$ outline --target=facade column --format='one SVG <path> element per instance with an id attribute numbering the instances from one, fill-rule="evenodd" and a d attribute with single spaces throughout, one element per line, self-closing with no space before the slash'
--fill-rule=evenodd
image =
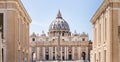
<path id="1" fill-rule="evenodd" d="M 41 52 L 42 48 L 40 46 L 39 48 L 39 60 L 41 60 Z"/>
<path id="2" fill-rule="evenodd" d="M 55 47 L 55 58 L 57 61 L 57 47 Z"/>
<path id="3" fill-rule="evenodd" d="M 39 59 L 39 49 L 41 48 L 37 47 L 37 62 Z"/>
<path id="4" fill-rule="evenodd" d="M 43 48 L 43 53 L 42 51 L 43 55 L 43 60 L 45 60 L 45 47 L 41 47 Z"/>
<path id="5" fill-rule="evenodd" d="M 79 60 L 81 60 L 81 48 L 79 46 L 78 56 L 79 54 Z"/>
<path id="6" fill-rule="evenodd" d="M 77 51 L 78 55 L 78 59 L 80 60 L 80 47 L 78 47 L 78 53 Z"/>
<path id="7" fill-rule="evenodd" d="M 84 48 L 86 49 L 86 58 L 84 59 L 88 60 L 88 47 Z"/>
<path id="8" fill-rule="evenodd" d="M 60 55 L 61 53 L 60 57 L 61 55 L 61 60 L 63 60 L 62 57 L 62 46 L 61 48 Z"/>
<path id="9" fill-rule="evenodd" d="M 40 53 L 40 58 L 38 59 L 43 60 L 43 47 L 39 47 L 41 48 Z"/>
<path id="10" fill-rule="evenodd" d="M 120 57 L 120 32 L 119 35 L 119 39 L 118 37 L 119 41 L 119 59 Z M 120 62 L 120 58 L 119 61 Z"/>
<path id="11" fill-rule="evenodd" d="M 51 60 L 51 51 L 50 47 L 48 47 L 49 51 L 49 60 Z"/>
<path id="12" fill-rule="evenodd" d="M 68 47 L 66 47 L 66 60 L 68 60 Z"/>
<path id="13" fill-rule="evenodd" d="M 78 47 L 75 46 L 75 57 L 76 59 L 74 60 L 78 60 Z"/>
<path id="14" fill-rule="evenodd" d="M 2 42 L 3 54 L 4 56 L 2 62 L 4 59 L 4 62 L 6 62 L 7 57 L 6 59 L 6 51 L 7 53 L 6 48 L 5 40 L 3 38 L 2 40 L 3 44 Z"/>
<path id="15" fill-rule="evenodd" d="M 53 47 L 50 47 L 51 51 L 50 50 L 51 53 L 51 57 L 50 55 L 52 61 L 53 59 Z"/>
<path id="16" fill-rule="evenodd" d="M 75 60 L 74 53 L 75 49 L 74 48 L 76 47 L 72 47 L 72 59 Z"/>
<path id="17" fill-rule="evenodd" d="M 65 61 L 67 59 L 66 56 L 66 46 L 65 48 L 65 53 L 64 57 L 65 55 Z"/>

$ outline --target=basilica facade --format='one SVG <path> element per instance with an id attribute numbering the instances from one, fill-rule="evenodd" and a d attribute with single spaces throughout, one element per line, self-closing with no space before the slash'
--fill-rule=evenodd
<path id="1" fill-rule="evenodd" d="M 80 60 L 84 60 L 89 61 L 90 57 L 90 51 L 92 47 L 92 43 L 93 42 L 89 41 L 89 37 L 88 34 L 84 33 L 84 32 L 80 34 L 76 33 L 77 32 L 71 33 L 70 30 L 68 23 L 63 19 L 61 14 L 60 11 L 59 11 L 55 20 L 53 20 L 49 27 L 49 31 L 47 35 L 44 32 L 44 30 L 41 35 L 38 35 L 34 33 L 31 35 L 30 36 L 30 55 L 31 61 L 48 61 L 63 60 L 63 61 L 66 60 L 64 61 L 70 60 L 68 61 Z"/>

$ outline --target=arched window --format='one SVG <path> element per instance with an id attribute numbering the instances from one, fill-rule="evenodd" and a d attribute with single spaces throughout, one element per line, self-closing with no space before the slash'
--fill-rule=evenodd
<path id="1" fill-rule="evenodd" d="M 33 58 L 34 52 L 32 52 L 31 59 L 32 57 L 32 62 L 33 62 Z"/>
<path id="2" fill-rule="evenodd" d="M 69 54 L 68 57 L 69 60 L 72 60 L 72 54 Z"/>
<path id="3" fill-rule="evenodd" d="M 72 47 L 69 47 L 68 52 L 69 52 L 68 55 L 68 60 L 72 60 Z"/>
<path id="4" fill-rule="evenodd" d="M 64 33 L 62 33 L 62 36 L 64 36 Z"/>
<path id="5" fill-rule="evenodd" d="M 53 60 L 55 60 L 55 56 L 53 56 Z"/>
<path id="6" fill-rule="evenodd" d="M 47 55 L 45 56 L 46 60 L 49 60 L 49 55 Z"/>
<path id="7" fill-rule="evenodd" d="M 3 21 L 4 17 L 4 14 L 2 13 L 0 13 L 0 25 L 1 29 L 0 27 L 0 32 L 2 32 L 2 37 L 3 39 L 3 35 L 4 33 L 3 34 L 4 30 L 4 19 Z"/>
<path id="8" fill-rule="evenodd" d="M 61 40 L 64 41 L 64 39 Z"/>
<path id="9" fill-rule="evenodd" d="M 85 41 L 85 38 L 82 38 L 82 41 Z"/>
<path id="10" fill-rule="evenodd" d="M 34 62 L 36 58 L 36 53 L 34 52 L 32 52 L 32 61 Z"/>
<path id="11" fill-rule="evenodd" d="M 32 41 L 35 41 L 35 38 L 32 38 Z"/>
<path id="12" fill-rule="evenodd" d="M 55 39 L 52 40 L 55 41 Z"/>
<path id="13" fill-rule="evenodd" d="M 62 60 L 65 60 L 64 56 L 62 56 Z"/>

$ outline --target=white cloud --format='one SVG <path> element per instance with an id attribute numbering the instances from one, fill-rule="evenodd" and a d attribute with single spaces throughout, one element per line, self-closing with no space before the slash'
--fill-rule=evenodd
<path id="1" fill-rule="evenodd" d="M 48 26 L 47 23 L 44 23 L 36 21 L 32 21 L 31 25 L 40 26 L 40 27 L 44 27 Z"/>

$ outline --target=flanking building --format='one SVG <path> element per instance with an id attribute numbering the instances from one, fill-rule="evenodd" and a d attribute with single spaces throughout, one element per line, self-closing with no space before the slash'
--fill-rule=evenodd
<path id="1" fill-rule="evenodd" d="M 94 15 L 91 20 L 91 22 L 93 26 L 92 30 L 93 40 L 92 38 L 93 44 L 93 50 L 91 52 L 91 62 L 120 62 L 120 0 L 104 0 L 104 1 L 97 11 Z"/>
<path id="2" fill-rule="evenodd" d="M 29 56 L 30 58 L 29 53 L 29 25 L 31 21 L 31 20 L 27 12 L 21 2 L 21 0 L 0 0 L 0 27 L 1 27 L 0 31 L 2 35 L 1 37 L 2 39 L 2 41 L 1 40 L 0 43 L 2 42 L 2 58 L 2 62 L 29 62 Z"/>
<path id="3" fill-rule="evenodd" d="M 45 34 L 43 30 L 42 34 L 38 35 L 34 33 L 30 36 L 30 53 L 31 61 L 54 61 L 58 60 L 63 61 L 84 61 L 88 62 L 90 59 L 90 51 L 92 47 L 92 43 L 89 39 L 89 38 L 88 34 L 84 33 L 84 32 L 80 34 L 75 31 L 74 33 L 71 33 L 70 30 L 68 23 L 64 20 L 60 12 L 61 11 L 59 11 L 56 18 L 52 22 L 49 27 L 49 31 L 48 34 Z"/>

